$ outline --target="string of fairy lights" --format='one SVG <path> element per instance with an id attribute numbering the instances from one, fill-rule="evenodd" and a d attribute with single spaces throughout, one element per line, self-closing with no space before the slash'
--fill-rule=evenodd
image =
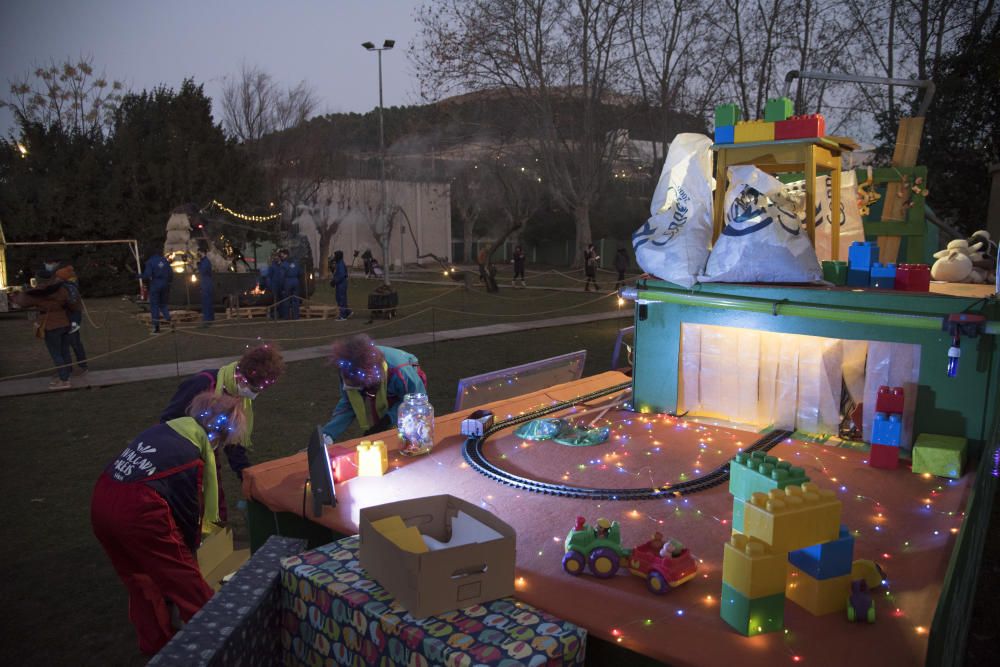
<path id="1" fill-rule="evenodd" d="M 879 607 L 898 620 L 910 618 L 892 586 L 892 562 L 895 557 L 920 553 L 936 542 L 957 535 L 965 512 L 934 509 L 948 491 L 960 485 L 958 480 L 942 480 L 927 474 L 919 476 L 921 483 L 930 483 L 912 497 L 915 507 L 887 505 L 877 498 L 850 490 L 828 465 L 830 455 L 847 462 L 849 448 L 796 440 L 794 450 L 784 452 L 784 458 L 799 459 L 795 465 L 807 464 L 820 472 L 810 477 L 824 487 L 834 489 L 847 508 L 848 502 L 867 505 L 866 516 L 855 520 L 850 532 L 860 542 L 868 537 L 870 547 L 876 538 L 881 550 L 875 559 L 886 565 L 888 573 L 881 587 Z M 678 481 L 684 481 L 718 465 L 705 457 L 726 458 L 743 449 L 744 443 L 737 432 L 667 415 L 646 415 L 624 416 L 619 412 L 602 418 L 602 423 L 611 429 L 610 450 L 565 468 L 559 479 L 571 484 L 578 473 L 585 470 L 600 470 L 640 478 L 647 484 L 654 473 L 651 459 L 669 444 L 669 431 L 688 431 L 698 437 L 694 459 L 684 472 L 675 473 Z M 668 497 L 653 502 L 663 503 L 663 513 L 644 511 L 637 507 L 624 508 L 614 503 L 598 503 L 597 508 L 605 507 L 624 521 L 648 521 L 659 531 L 670 520 L 691 516 L 712 521 L 730 530 L 731 518 L 700 509 L 697 497 Z M 664 600 L 665 613 L 659 616 L 623 619 L 609 626 L 608 633 L 616 642 L 628 644 L 629 634 L 638 631 L 654 631 L 657 624 L 681 617 L 687 613 L 718 609 L 719 596 L 713 592 L 697 599 L 698 610 Z M 904 536 L 890 519 L 891 513 L 945 520 Z M 797 664 L 807 659 L 804 640 L 787 626 L 783 631 L 782 640 L 790 661 Z M 562 558 L 565 533 L 553 535 L 550 546 L 539 549 L 535 554 L 541 558 Z M 930 623 L 914 617 L 911 628 L 917 636 L 927 636 Z M 526 440 L 513 445 L 516 452 L 545 445 Z M 525 590 L 531 585 L 530 577 L 518 576 L 514 583 L 517 590 Z M 703 581 L 719 576 L 719 572 L 709 568 L 698 575 Z M 482 507 L 491 507 L 494 496 L 482 497 Z M 898 544 L 895 550 L 885 547 L 886 539 Z M 651 486 L 665 481 L 652 479 Z M 867 468 L 867 456 L 860 463 Z"/>
<path id="2" fill-rule="evenodd" d="M 235 218 L 249 222 L 267 222 L 275 220 L 281 217 L 281 212 L 267 215 L 252 215 L 239 212 L 229 208 L 214 198 L 206 209 L 214 207 Z"/>

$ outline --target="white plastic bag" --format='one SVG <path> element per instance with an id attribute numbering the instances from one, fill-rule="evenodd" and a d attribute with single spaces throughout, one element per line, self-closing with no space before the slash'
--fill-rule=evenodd
<path id="1" fill-rule="evenodd" d="M 730 167 L 729 176 L 730 186 L 725 195 L 725 226 L 708 259 L 702 282 L 780 282 L 801 283 L 821 280 L 822 272 L 813 246 L 801 225 L 801 199 L 789 197 L 780 181 L 751 165 Z"/>
<path id="2" fill-rule="evenodd" d="M 690 288 L 704 268 L 712 233 L 712 193 L 713 189 L 711 139 L 705 135 L 686 133 L 677 135 L 671 143 L 650 207 L 651 216 L 644 225 L 633 234 L 632 242 L 638 264 L 645 271 L 661 279 Z"/>
<path id="3" fill-rule="evenodd" d="M 856 171 L 850 170 L 841 172 L 840 217 L 840 231 L 839 236 L 840 260 L 845 262 L 848 248 L 854 241 L 865 241 L 863 225 L 857 201 L 857 186 Z M 829 175 L 816 177 L 815 247 L 819 261 L 832 260 L 831 240 L 832 224 L 831 206 L 832 182 Z M 800 193 L 804 199 L 804 188 L 805 180 L 786 183 L 786 189 L 795 193 Z"/>

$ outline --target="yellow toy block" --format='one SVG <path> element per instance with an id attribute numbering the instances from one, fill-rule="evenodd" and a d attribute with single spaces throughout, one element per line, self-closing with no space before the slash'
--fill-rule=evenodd
<path id="1" fill-rule="evenodd" d="M 749 598 L 758 598 L 784 592 L 787 578 L 787 557 L 784 552 L 775 553 L 762 541 L 735 532 L 725 547 L 723 563 L 723 582 Z"/>
<path id="2" fill-rule="evenodd" d="M 745 508 L 743 532 L 768 544 L 775 553 L 787 552 L 838 539 L 842 505 L 831 490 L 820 489 L 815 483 L 809 482 L 800 486 L 791 485 L 783 489 L 774 489 L 767 493 L 753 493 Z"/>
<path id="3" fill-rule="evenodd" d="M 414 553 L 424 553 L 430 551 L 416 527 L 406 526 L 400 516 L 394 515 L 374 522 L 373 526 L 376 530 L 403 550 Z"/>
<path id="4" fill-rule="evenodd" d="M 851 592 L 851 575 L 848 574 L 828 579 L 816 579 L 789 563 L 786 593 L 786 598 L 794 602 L 814 615 L 818 616 L 836 612 L 844 612 Z"/>
<path id="5" fill-rule="evenodd" d="M 761 120 L 754 120 L 750 121 L 743 121 L 737 122 L 734 131 L 734 143 L 767 142 L 775 140 L 775 123 Z"/>
<path id="6" fill-rule="evenodd" d="M 383 476 L 388 469 L 388 458 L 386 445 L 383 440 L 378 440 L 373 443 L 369 441 L 362 441 L 357 445 L 358 459 L 358 476 Z"/>

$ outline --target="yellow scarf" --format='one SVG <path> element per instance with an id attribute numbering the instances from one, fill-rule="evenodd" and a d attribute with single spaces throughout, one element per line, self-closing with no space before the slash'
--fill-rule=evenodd
<path id="1" fill-rule="evenodd" d="M 221 367 L 218 371 L 215 391 L 218 396 L 224 392 L 234 397 L 240 397 L 239 389 L 235 373 L 238 362 L 233 362 Z M 248 398 L 243 398 L 242 403 L 243 411 L 245 415 L 246 425 L 245 433 L 240 444 L 249 450 L 252 446 L 251 434 L 253 427 L 253 400 Z"/>
<path id="2" fill-rule="evenodd" d="M 167 425 L 180 435 L 194 444 L 199 451 L 204 467 L 202 475 L 202 483 L 204 503 L 202 529 L 203 533 L 209 523 L 215 523 L 220 522 L 217 474 L 214 450 L 203 428 L 193 417 L 182 417 L 167 422 Z"/>

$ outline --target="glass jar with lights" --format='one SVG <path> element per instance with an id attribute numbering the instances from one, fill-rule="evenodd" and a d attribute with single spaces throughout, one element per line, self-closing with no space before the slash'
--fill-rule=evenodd
<path id="1" fill-rule="evenodd" d="M 397 429 L 401 441 L 400 452 L 405 455 L 413 456 L 429 453 L 434 445 L 434 410 L 428 399 L 427 395 L 422 393 L 405 394 L 403 401 L 398 410 Z"/>

